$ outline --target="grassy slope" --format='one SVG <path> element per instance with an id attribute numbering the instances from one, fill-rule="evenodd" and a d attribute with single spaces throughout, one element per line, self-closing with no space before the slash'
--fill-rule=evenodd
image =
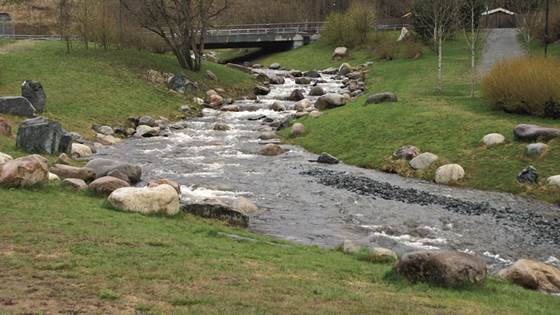
<path id="1" fill-rule="evenodd" d="M 200 313 L 266 313 L 287 314 L 315 313 L 336 314 L 342 313 L 419 314 L 553 314 L 560 306 L 560 300 L 491 280 L 482 289 L 457 291 L 432 288 L 422 285 L 409 286 L 390 272 L 390 266 L 369 264 L 333 251 L 284 243 L 185 215 L 172 219 L 127 214 L 113 211 L 107 208 L 103 199 L 84 194 L 77 194 L 53 185 L 31 190 L 0 190 L 0 302 L 0 313 L 45 311 L 50 313 L 67 312 L 104 313 Z M 119 52 L 90 51 L 81 56 L 67 56 L 59 51 L 60 47 L 51 43 L 32 51 L 1 58 L 4 74 L 18 81 L 30 75 L 44 81 L 50 96 L 49 114 L 77 127 L 88 126 L 92 118 L 117 119 L 108 114 L 119 109 L 112 105 L 124 102 L 130 107 L 135 99 L 135 113 L 172 110 L 180 100 L 144 83 L 129 66 L 148 64 L 171 70 L 174 64 L 160 56 L 130 52 L 127 58 Z M 223 236 L 222 232 L 254 237 L 258 242 L 235 241 Z M 2 91 L 17 92 L 17 86 L 2 80 Z M 60 94 L 59 91 L 73 91 L 72 95 Z M 216 73 L 227 70 L 217 67 Z M 34 67 L 24 67 L 25 61 Z M 1 150 L 8 148 L 3 141 Z"/>
<path id="2" fill-rule="evenodd" d="M 106 52 L 100 49 L 94 48 L 88 50 L 78 47 L 70 54 L 66 54 L 63 43 L 51 42 L 37 44 L 31 49 L 21 50 L 16 53 L 0 55 L 0 95 L 19 95 L 21 82 L 26 79 L 41 80 L 48 96 L 46 116 L 58 120 L 69 130 L 91 135 L 90 127 L 92 123 L 119 124 L 129 116 L 146 114 L 170 117 L 176 116 L 178 107 L 186 103 L 190 103 L 190 99 L 170 94 L 164 87 L 150 85 L 143 78 L 143 74 L 146 70 L 151 69 L 174 73 L 182 72 L 173 56 L 153 54 L 134 50 L 110 50 Z M 204 79 L 204 70 L 200 73 L 186 72 L 188 78 L 200 83 L 200 94 L 203 95 L 208 87 L 222 87 L 236 93 L 235 88 L 249 88 L 253 80 L 243 73 L 215 64 L 207 63 L 203 70 L 210 69 L 219 77 L 219 82 L 209 82 Z"/>
<path id="3" fill-rule="evenodd" d="M 0 313 L 15 311 L 35 311 L 80 310 L 87 313 L 131 313 L 135 310 L 146 313 L 273 314 L 514 314 L 554 314 L 560 307 L 560 299 L 528 291 L 491 280 L 483 288 L 467 290 L 448 290 L 419 285 L 408 285 L 390 272 L 390 266 L 369 264 L 334 251 L 283 243 L 185 215 L 172 219 L 120 213 L 105 208 L 103 200 L 52 186 L 30 191 L 10 191 L 0 189 L 0 227 L 0 298 Z M 232 240 L 220 233 L 232 233 L 257 239 L 257 242 Z"/>
<path id="4" fill-rule="evenodd" d="M 544 158 L 534 160 L 523 157 L 526 144 L 513 142 L 512 128 L 519 123 L 532 123 L 555 127 L 560 127 L 557 121 L 503 113 L 489 110 L 480 96 L 472 99 L 468 96 L 470 92 L 468 51 L 461 40 L 447 42 L 445 50 L 445 91 L 443 95 L 435 94 L 435 74 L 436 58 L 429 50 L 422 59 L 416 61 L 400 59 L 388 62 L 376 62 L 369 73 L 368 94 L 386 91 L 396 92 L 400 101 L 394 104 L 364 106 L 366 96 L 361 97 L 345 107 L 328 111 L 320 119 L 302 119 L 309 132 L 306 136 L 293 141 L 314 152 L 330 152 L 348 163 L 371 168 L 382 168 L 388 165 L 386 159 L 398 147 L 408 144 L 417 145 L 423 152 L 432 152 L 440 156 L 443 162 L 459 163 L 466 169 L 467 175 L 463 185 L 474 188 L 526 194 L 550 201 L 560 201 L 558 191 L 547 191 L 543 188 L 529 190 L 516 184 L 515 179 L 518 172 L 529 164 L 535 165 L 544 179 L 560 172 L 560 150 L 556 149 L 558 141 L 550 142 L 552 149 Z M 314 44 L 301 49 L 270 57 L 259 62 L 267 63 L 275 60 L 285 66 L 304 69 L 323 68 L 339 64 L 330 60 L 332 48 L 322 44 Z M 508 144 L 488 149 L 480 146 L 479 142 L 484 135 L 494 132 L 503 133 L 508 139 Z M 400 168 L 401 174 L 417 176 L 429 179 L 433 178 L 433 170 L 415 174 L 407 166 Z M 354 53 L 353 65 L 368 60 L 366 53 L 358 51 Z"/>

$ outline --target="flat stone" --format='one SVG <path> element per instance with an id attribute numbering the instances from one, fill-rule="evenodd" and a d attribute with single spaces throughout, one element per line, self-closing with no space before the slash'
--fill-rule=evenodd
<path id="1" fill-rule="evenodd" d="M 85 167 L 93 169 L 96 175 L 96 178 L 99 178 L 107 176 L 110 174 L 120 173 L 125 177 L 124 180 L 130 183 L 134 184 L 140 182 L 142 174 L 142 168 L 138 165 L 117 161 L 106 159 L 95 159 L 88 162 Z"/>
<path id="2" fill-rule="evenodd" d="M 378 104 L 386 102 L 397 102 L 398 100 L 397 96 L 393 93 L 389 92 L 385 92 L 376 94 L 369 96 L 366 102 L 366 104 Z"/>
<path id="3" fill-rule="evenodd" d="M 51 173 L 55 174 L 64 179 L 68 178 L 72 178 L 81 179 L 87 182 L 93 181 L 97 177 L 93 169 L 85 167 L 77 167 L 66 165 L 61 164 L 57 164 L 50 168 Z"/>
<path id="4" fill-rule="evenodd" d="M 22 96 L 9 96 L 7 97 L 0 97 L 0 113 L 4 114 L 27 117 L 33 117 L 37 112 L 29 100 Z"/>
<path id="5" fill-rule="evenodd" d="M 103 145 L 114 145 L 119 143 L 123 141 L 122 140 L 113 136 L 100 134 L 96 134 L 96 141 Z"/>
<path id="6" fill-rule="evenodd" d="M 227 222 L 230 225 L 242 227 L 248 227 L 249 219 L 249 213 L 244 212 L 243 209 L 235 208 L 234 204 L 228 204 L 224 200 L 216 199 L 203 199 L 201 200 L 195 200 L 189 203 L 182 205 L 182 210 L 189 213 L 205 218 L 214 219 Z M 240 205 L 251 212 L 253 212 L 255 206 L 251 203 L 251 205 Z"/>
<path id="7" fill-rule="evenodd" d="M 560 137 L 560 129 L 543 127 L 536 125 L 525 124 L 521 124 L 516 126 L 513 131 L 515 139 L 521 141 L 535 141 L 540 139 L 545 140 L 550 140 L 555 138 Z"/>
<path id="8" fill-rule="evenodd" d="M 122 188 L 129 187 L 129 183 L 121 179 L 110 176 L 106 176 L 97 179 L 88 185 L 89 189 L 100 195 L 110 196 L 115 190 Z"/>
<path id="9" fill-rule="evenodd" d="M 267 144 L 260 149 L 259 148 L 258 154 L 265 156 L 275 156 L 280 155 L 286 152 L 282 147 L 276 144 Z"/>
<path id="10" fill-rule="evenodd" d="M 432 153 L 427 152 L 419 155 L 414 158 L 410 161 L 410 165 L 413 169 L 418 170 L 424 170 L 430 168 L 439 158 L 438 156 Z"/>
<path id="11" fill-rule="evenodd" d="M 136 130 L 135 135 L 137 137 L 142 137 L 146 138 L 151 137 L 155 137 L 160 135 L 160 128 L 158 127 L 152 127 L 145 125 L 139 125 Z"/>
<path id="12" fill-rule="evenodd" d="M 169 216 L 174 216 L 180 212 L 179 196 L 176 190 L 172 186 L 165 184 L 154 187 L 145 187 L 141 188 L 131 187 L 125 187 L 114 190 L 109 196 L 108 199 L 109 203 L 114 207 L 122 211 L 139 213 L 147 215 L 157 214 L 161 214 Z"/>

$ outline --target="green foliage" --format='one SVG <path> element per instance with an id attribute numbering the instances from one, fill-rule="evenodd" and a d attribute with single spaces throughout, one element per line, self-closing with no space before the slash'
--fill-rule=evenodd
<path id="1" fill-rule="evenodd" d="M 519 59 L 505 61 L 499 64 L 483 79 L 482 86 L 483 93 L 487 100 L 491 108 L 503 110 L 507 112 L 532 115 L 542 117 L 560 118 L 560 78 L 560 59 L 555 58 L 533 57 L 527 57 Z"/>
<path id="2" fill-rule="evenodd" d="M 374 30 L 375 22 L 375 13 L 372 9 L 372 7 L 357 3 L 354 3 L 345 13 L 332 13 L 327 19 L 325 29 L 322 34 L 328 43 L 337 46 L 345 46 L 351 48 L 367 43 L 368 35 Z"/>

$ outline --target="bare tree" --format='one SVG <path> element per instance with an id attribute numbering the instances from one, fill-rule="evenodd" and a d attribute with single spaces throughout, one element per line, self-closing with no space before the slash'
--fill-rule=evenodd
<path id="1" fill-rule="evenodd" d="M 72 0 L 58 0 L 57 4 L 58 14 L 58 23 L 59 33 L 61 37 L 65 40 L 67 49 L 67 53 L 70 53 L 71 47 L 71 38 L 72 16 Z"/>
<path id="2" fill-rule="evenodd" d="M 413 12 L 417 25 L 420 25 L 431 32 L 431 40 L 434 48 L 437 52 L 438 59 L 437 66 L 437 89 L 440 94 L 443 90 L 443 44 L 449 36 L 454 31 L 460 6 L 459 4 L 459 0 L 417 0 L 413 6 Z"/>
<path id="3" fill-rule="evenodd" d="M 530 49 L 530 45 L 533 40 L 533 30 L 542 25 L 543 21 L 543 13 L 541 10 L 543 4 L 543 0 L 525 0 L 521 1 L 518 1 L 512 4 L 513 10 L 516 11 L 519 18 L 519 26 L 524 44 L 528 51 Z"/>
<path id="4" fill-rule="evenodd" d="M 460 21 L 465 38 L 470 51 L 471 59 L 471 97 L 475 97 L 475 94 L 478 77 L 476 69 L 476 59 L 477 53 L 483 41 L 481 34 L 481 30 L 482 26 L 480 17 L 484 9 L 488 7 L 486 0 L 463 0 L 460 17 L 459 21 Z"/>
<path id="5" fill-rule="evenodd" d="M 195 71 L 201 70 L 203 53 L 208 31 L 213 20 L 228 8 L 229 0 L 123 0 L 122 4 L 131 14 L 142 27 L 154 33 L 162 38 L 171 49 L 175 55 L 181 67 Z"/>

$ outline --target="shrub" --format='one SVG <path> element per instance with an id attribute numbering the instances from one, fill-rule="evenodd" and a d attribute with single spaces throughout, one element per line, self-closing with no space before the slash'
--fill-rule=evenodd
<path id="1" fill-rule="evenodd" d="M 551 10 L 549 18 L 549 44 L 560 40 L 560 7 L 556 7 Z M 531 36 L 536 39 L 541 43 L 544 44 L 545 40 L 544 31 L 544 23 L 537 23 L 531 27 L 530 32 Z"/>
<path id="2" fill-rule="evenodd" d="M 489 74 L 484 77 L 482 84 L 483 93 L 492 108 L 499 109 L 512 113 L 527 114 L 542 117 L 560 118 L 560 78 L 560 59 L 555 58 L 533 57 L 526 57 L 504 61 L 494 67 Z"/>
<path id="3" fill-rule="evenodd" d="M 341 46 L 345 46 L 350 48 L 361 45 L 366 43 L 368 39 L 368 35 L 372 32 L 375 25 L 375 14 L 371 6 L 366 6 L 355 2 L 345 13 L 334 13 L 329 16 L 326 21 L 325 29 L 322 34 L 326 41 L 332 45 Z"/>
<path id="4" fill-rule="evenodd" d="M 398 56 L 399 52 L 399 44 L 393 36 L 387 35 L 384 33 L 378 33 L 372 36 L 368 44 L 370 49 L 372 53 L 377 59 L 392 60 Z"/>
<path id="5" fill-rule="evenodd" d="M 412 39 L 405 41 L 403 51 L 403 57 L 409 59 L 413 59 L 417 58 L 422 55 L 424 47 L 423 43 L 419 41 Z"/>

